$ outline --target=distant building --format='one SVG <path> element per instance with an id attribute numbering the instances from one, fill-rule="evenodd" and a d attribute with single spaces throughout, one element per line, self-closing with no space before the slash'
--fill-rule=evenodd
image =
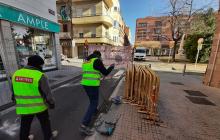
<path id="1" fill-rule="evenodd" d="M 63 52 L 63 54 L 69 57 L 74 57 L 83 58 L 83 49 L 86 41 L 90 45 L 94 45 L 123 46 L 124 44 L 124 38 L 125 34 L 124 30 L 125 26 L 125 23 L 121 15 L 120 8 L 120 4 L 119 0 L 61 0 L 57 0 L 57 8 L 59 23 L 61 23 L 61 27 L 60 40 Z"/>
<path id="2" fill-rule="evenodd" d="M 127 26 L 125 26 L 124 31 L 125 35 L 124 36 L 124 46 L 130 46 L 131 44 L 131 32 L 129 27 Z"/>
<path id="3" fill-rule="evenodd" d="M 135 43 L 135 47 L 144 47 L 148 48 L 148 52 L 147 50 L 148 55 L 152 55 L 155 54 L 155 53 L 154 49 L 161 50 L 156 53 L 156 54 L 167 55 L 169 54 L 169 48 L 171 44 L 172 39 L 171 26 L 170 28 L 169 18 L 167 17 L 147 17 L 143 18 L 140 18 L 136 20 L 136 26 Z"/>

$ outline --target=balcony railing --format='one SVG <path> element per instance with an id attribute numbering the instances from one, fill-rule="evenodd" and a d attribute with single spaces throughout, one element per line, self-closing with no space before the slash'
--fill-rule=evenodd
<path id="1" fill-rule="evenodd" d="M 80 15 L 82 14 L 73 13 L 73 21 L 72 19 L 73 24 L 88 24 L 97 23 L 101 23 L 105 24 L 105 25 L 110 27 L 113 26 L 113 22 L 114 22 L 113 18 L 107 14 L 102 13 L 98 13 L 84 14 Z"/>
<path id="2" fill-rule="evenodd" d="M 86 40 L 90 43 L 104 43 L 114 45 L 114 41 L 112 40 L 110 36 L 98 35 L 93 34 L 89 35 L 83 36 L 76 35 L 73 37 L 77 44 L 78 43 L 83 43 L 81 44 L 85 43 L 85 39 Z"/>
<path id="3" fill-rule="evenodd" d="M 69 32 L 60 32 L 59 35 L 60 39 L 71 39 L 71 33 Z"/>

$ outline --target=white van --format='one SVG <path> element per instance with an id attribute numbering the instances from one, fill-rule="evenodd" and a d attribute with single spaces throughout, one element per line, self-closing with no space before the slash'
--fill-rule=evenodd
<path id="1" fill-rule="evenodd" d="M 137 47 L 134 52 L 134 59 L 137 60 L 144 60 L 146 57 L 146 48 L 144 47 Z"/>

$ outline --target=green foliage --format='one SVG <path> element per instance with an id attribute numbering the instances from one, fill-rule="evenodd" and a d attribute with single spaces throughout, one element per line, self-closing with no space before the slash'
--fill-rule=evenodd
<path id="1" fill-rule="evenodd" d="M 197 52 L 198 40 L 200 38 L 204 38 L 203 48 L 200 52 L 198 62 L 207 63 L 210 55 L 211 50 L 212 40 L 216 28 L 215 19 L 216 21 L 213 9 L 208 9 L 207 11 L 200 13 L 195 16 L 194 16 L 193 20 L 191 24 L 190 32 L 184 44 L 185 52 L 187 57 L 191 62 L 195 62 Z"/>
<path id="2" fill-rule="evenodd" d="M 206 36 L 202 35 L 195 34 L 193 35 L 189 35 L 186 40 L 184 46 L 185 52 L 187 57 L 190 61 L 191 62 L 195 62 L 197 51 L 197 49 L 198 43 L 197 43 L 199 38 L 205 38 L 204 40 L 204 44 L 202 50 L 200 52 L 198 62 L 207 63 L 208 61 L 211 49 L 212 39 L 213 34 L 205 35 Z"/>

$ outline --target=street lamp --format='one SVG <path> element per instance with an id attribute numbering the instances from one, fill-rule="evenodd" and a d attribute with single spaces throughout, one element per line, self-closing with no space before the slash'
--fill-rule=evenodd
<path id="1" fill-rule="evenodd" d="M 204 40 L 203 38 L 199 38 L 198 43 L 197 52 L 195 64 L 195 68 L 196 68 L 198 60 L 199 54 L 202 49 Z"/>

